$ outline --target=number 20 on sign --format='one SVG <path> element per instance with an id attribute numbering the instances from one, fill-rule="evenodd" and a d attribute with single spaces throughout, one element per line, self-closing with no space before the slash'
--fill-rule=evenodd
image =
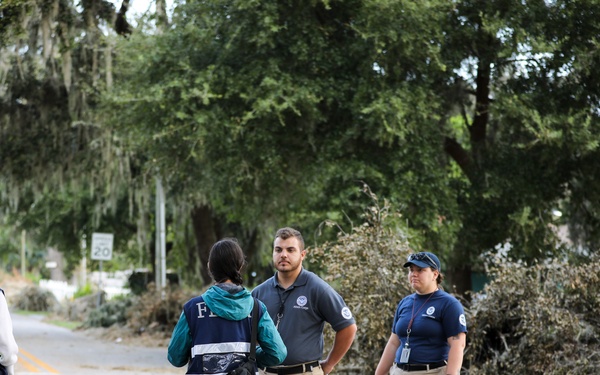
<path id="1" fill-rule="evenodd" d="M 91 255 L 91 259 L 98 260 L 111 260 L 112 256 L 113 240 L 113 234 L 109 233 L 93 233 L 92 238 Z"/>

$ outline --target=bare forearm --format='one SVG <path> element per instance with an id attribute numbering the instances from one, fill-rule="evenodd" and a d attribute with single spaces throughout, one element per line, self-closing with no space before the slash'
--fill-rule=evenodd
<path id="1" fill-rule="evenodd" d="M 357 327 L 355 324 L 353 324 L 341 330 L 336 333 L 334 341 L 333 346 L 329 354 L 325 360 L 321 362 L 321 365 L 325 374 L 329 374 L 350 348 L 354 339 L 356 333 Z"/>
<path id="2" fill-rule="evenodd" d="M 375 375 L 385 375 L 389 373 L 389 371 L 393 364 L 395 358 L 396 352 L 400 344 L 400 341 L 397 335 L 392 334 L 389 339 L 383 352 L 375 372 Z"/>
<path id="3" fill-rule="evenodd" d="M 448 356 L 448 363 L 446 373 L 453 375 L 458 375 L 462 366 L 465 345 L 466 343 L 466 335 L 463 333 L 449 338 L 448 341 L 450 345 L 450 348 Z"/>
<path id="4" fill-rule="evenodd" d="M 389 373 L 389 371 L 393 364 L 395 356 L 395 350 L 390 348 L 391 347 L 387 346 L 386 347 L 376 368 L 375 375 L 385 375 Z"/>

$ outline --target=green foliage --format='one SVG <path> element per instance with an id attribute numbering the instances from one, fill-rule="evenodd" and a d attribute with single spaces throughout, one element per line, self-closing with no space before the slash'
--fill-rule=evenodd
<path id="1" fill-rule="evenodd" d="M 83 325 L 85 327 L 109 327 L 116 324 L 119 325 L 125 325 L 127 322 L 127 310 L 136 302 L 131 298 L 115 298 L 117 299 L 112 299 L 104 303 L 95 309 L 91 310 Z"/>
<path id="2" fill-rule="evenodd" d="M 112 229 L 117 242 L 114 249 L 126 251 L 130 247 L 122 245 L 130 241 L 137 228 L 133 217 L 139 207 L 146 207 L 138 201 L 139 186 L 131 182 L 129 154 L 121 148 L 118 140 L 102 126 L 102 114 L 94 111 L 99 93 L 111 85 L 113 67 L 111 61 L 112 52 L 109 27 L 113 23 L 114 7 L 109 1 L 60 2 L 7 0 L 0 5 L 0 80 L 2 84 L 0 91 L 0 160 L 0 216 L 7 217 L 7 223 L 18 230 L 26 229 L 35 247 L 55 246 L 63 253 L 68 262 L 68 275 L 81 256 L 80 245 L 82 237 L 96 231 Z"/>
<path id="3" fill-rule="evenodd" d="M 73 296 L 73 298 L 77 298 L 85 296 L 90 295 L 94 292 L 90 283 L 86 283 L 83 287 L 78 288 L 75 292 Z"/>
<path id="4" fill-rule="evenodd" d="M 161 173 L 179 212 L 188 212 L 196 203 L 209 206 L 218 220 L 227 223 L 238 232 L 268 234 L 285 215 L 286 224 L 313 229 L 326 217 L 358 219 L 362 210 L 359 191 L 361 180 L 397 201 L 410 202 L 413 224 L 423 231 L 435 225 L 433 242 L 449 247 L 459 224 L 453 216 L 455 195 L 442 189 L 447 184 L 441 147 L 430 147 L 440 134 L 439 115 L 429 109 L 439 108 L 433 91 L 423 84 L 445 69 L 438 63 L 436 41 L 442 36 L 437 26 L 443 17 L 444 2 L 413 3 L 363 2 L 293 2 L 203 1 L 180 4 L 174 13 L 172 27 L 157 35 L 138 34 L 119 42 L 117 49 L 114 90 L 105 93 L 102 111 L 110 116 L 107 122 L 132 151 L 139 155 L 142 174 Z M 177 228 L 181 252 L 191 248 L 181 235 L 185 230 Z M 418 79 L 403 84 L 401 77 L 418 75 Z M 405 33 L 407 26 L 419 28 L 419 33 Z M 189 264 L 188 253 L 181 257 Z M 439 225 L 441 216 L 449 218 Z M 373 69 L 376 62 L 383 70 Z"/>
<path id="5" fill-rule="evenodd" d="M 509 242 L 525 262 L 561 254 L 550 210 L 560 207 L 564 214 L 559 224 L 569 225 L 576 246 L 596 251 L 600 242 L 599 175 L 600 137 L 598 62 L 599 4 L 588 1 L 504 2 L 450 1 L 273 1 L 217 0 L 182 2 L 176 7 L 170 27 L 157 31 L 153 20 L 140 20 L 139 28 L 126 40 L 105 32 L 114 13 L 104 0 L 96 10 L 90 3 L 61 3 L 55 15 L 42 11 L 48 2 L 5 0 L 0 7 L 1 68 L 0 113 L 0 204 L 11 216 L 11 224 L 31 230 L 39 244 L 55 243 L 75 265 L 81 236 L 101 228 L 116 230 L 123 263 L 147 263 L 145 253 L 151 246 L 152 176 L 161 175 L 166 185 L 174 253 L 168 258 L 188 273 L 202 267 L 196 249 L 210 246 L 207 239 L 225 234 L 246 237 L 255 249 L 265 249 L 272 228 L 290 224 L 311 231 L 324 219 L 358 221 L 363 210 L 357 186 L 363 181 L 400 207 L 420 244 L 448 259 L 449 279 L 463 292 L 469 289 L 471 271 L 483 269 L 480 253 Z M 205 207 L 212 237 L 191 235 L 189 212 L 198 206 Z M 252 262 L 266 262 L 267 255 L 252 253 Z"/>
<path id="6" fill-rule="evenodd" d="M 9 272 L 10 270 L 19 266 L 20 255 L 20 245 L 16 238 L 17 236 L 10 230 L 6 226 L 0 225 L 0 264 L 2 264 L 2 268 L 5 272 Z"/>
<path id="7" fill-rule="evenodd" d="M 337 240 L 309 250 L 309 262 L 320 264 L 324 271 L 324 277 L 344 298 L 356 319 L 358 330 L 354 344 L 339 367 L 357 367 L 362 369 L 362 373 L 373 373 L 377 363 L 373 360 L 380 356 L 390 335 L 393 316 L 398 303 L 403 297 L 411 293 L 406 277 L 406 272 L 402 265 L 410 252 L 410 232 L 403 223 L 403 217 L 386 201 L 379 201 L 377 197 L 365 188 L 372 201 L 372 205 L 365 210 L 363 223 L 352 228 L 351 232 L 345 232 L 334 223 L 327 221 L 326 225 L 339 229 Z M 333 341 L 332 330 L 327 330 L 327 341 L 330 345 Z"/>
<path id="8" fill-rule="evenodd" d="M 600 259 L 596 256 L 579 265 L 557 259 L 540 262 L 531 266 L 497 256 L 491 256 L 489 273 L 492 279 L 481 294 L 475 296 L 468 317 L 469 327 L 467 352 L 465 358 L 471 365 L 468 373 L 479 374 L 501 373 L 562 374 L 591 374 L 600 371 L 600 359 L 597 354 L 600 350 L 600 321 L 597 312 L 600 307 Z"/>
<path id="9" fill-rule="evenodd" d="M 11 41 L 11 37 L 23 31 L 19 24 L 20 17 L 27 4 L 27 0 L 3 0 L 0 4 L 0 48 Z"/>

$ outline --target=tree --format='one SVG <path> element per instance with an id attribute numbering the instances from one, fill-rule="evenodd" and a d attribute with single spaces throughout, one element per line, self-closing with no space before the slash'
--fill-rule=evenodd
<path id="1" fill-rule="evenodd" d="M 171 28 L 160 37 L 129 40 L 128 53 L 122 54 L 119 82 L 124 83 L 110 100 L 120 117 L 111 121 L 148 159 L 147 167 L 168 171 L 170 184 L 202 208 L 206 221 L 237 222 L 250 231 L 258 223 L 276 223 L 285 215 L 285 222 L 314 228 L 318 219 L 344 211 L 351 221 L 359 217 L 356 182 L 362 180 L 394 201 L 406 205 L 407 221 L 420 233 L 413 246 L 430 248 L 449 261 L 451 279 L 461 293 L 471 288 L 470 274 L 481 262 L 479 255 L 499 244 L 511 243 L 521 258 L 529 260 L 554 254 L 557 249 L 549 210 L 562 202 L 568 205 L 583 172 L 587 159 L 596 153 L 596 138 L 585 137 L 598 125 L 594 114 L 596 89 L 588 85 L 575 91 L 583 76 L 592 81 L 587 56 L 596 54 L 592 40 L 597 27 L 592 19 L 584 17 L 571 28 L 555 26 L 595 5 L 529 4 L 498 2 L 362 2 L 264 3 L 231 0 L 195 2 L 178 6 Z M 151 51 L 141 57 L 138 51 Z"/>
<path id="2" fill-rule="evenodd" d="M 129 190 L 133 160 L 110 131 L 104 127 L 94 110 L 99 92 L 112 85 L 112 50 L 107 27 L 114 24 L 115 12 L 111 2 L 100 0 L 84 1 L 77 5 L 71 1 L 28 1 L 9 0 L 1 4 L 2 20 L 0 27 L 0 52 L 2 59 L 0 66 L 0 135 L 0 203 L 7 222 L 36 234 L 40 244 L 58 245 L 68 258 L 77 259 L 81 256 L 80 244 L 83 234 L 90 235 L 108 217 L 123 219 L 127 223 L 118 227 L 133 230 L 125 235 L 129 240 L 135 232 L 135 218 L 122 213 L 129 210 L 121 205 L 125 201 L 135 202 L 140 192 Z"/>
<path id="3" fill-rule="evenodd" d="M 462 80 L 458 72 L 449 77 L 445 99 L 445 108 L 458 108 L 462 114 L 464 131 L 458 134 L 447 128 L 444 149 L 468 179 L 467 189 L 457 190 L 462 224 L 451 260 L 455 270 L 463 270 L 464 277 L 483 250 L 508 242 L 518 250 L 517 257 L 530 261 L 554 255 L 557 249 L 550 212 L 553 207 L 564 207 L 568 217 L 576 218 L 575 210 L 595 197 L 597 189 L 585 176 L 592 170 L 590 159 L 598 156 L 598 87 L 594 84 L 597 79 L 591 72 L 590 65 L 599 55 L 595 41 L 600 25 L 591 15 L 599 10 L 597 4 L 589 2 L 540 2 L 536 3 L 463 1 L 458 3 L 448 25 L 448 37 L 443 44 L 443 55 L 449 61 L 462 61 L 467 81 Z M 470 289 L 469 279 L 456 279 L 460 291 Z M 586 192 L 580 189 L 582 183 L 586 184 Z M 460 67 L 449 65 L 455 71 Z"/>
<path id="4" fill-rule="evenodd" d="M 293 224 L 309 234 L 324 218 L 358 220 L 361 213 L 359 181 L 363 181 L 396 204 L 405 206 L 406 223 L 416 231 L 410 246 L 435 251 L 449 267 L 448 277 L 461 293 L 471 289 L 470 277 L 473 270 L 483 270 L 481 255 L 495 246 L 510 244 L 515 257 L 528 261 L 555 255 L 559 250 L 550 209 L 560 207 L 565 213 L 562 220 L 573 223 L 579 244 L 585 249 L 598 242 L 598 185 L 592 176 L 598 169 L 592 162 L 598 155 L 598 79 L 592 71 L 598 59 L 598 22 L 591 15 L 599 13 L 595 2 L 436 1 L 322 1 L 286 3 L 267 1 L 206 0 L 179 4 L 167 29 L 157 34 L 154 23 L 143 23 L 102 57 L 117 59 L 108 71 L 115 88 L 108 90 L 90 73 L 85 87 L 104 92 L 95 120 L 112 128 L 99 127 L 107 137 L 99 137 L 131 157 L 126 169 L 138 182 L 158 174 L 164 177 L 175 211 L 189 218 L 173 218 L 173 224 L 194 225 L 195 246 L 190 246 L 188 233 L 178 244 L 180 265 L 192 265 L 207 281 L 206 263 L 209 246 L 220 236 L 241 234 L 254 263 L 263 258 L 258 252 L 274 227 Z M 85 72 L 98 72 L 86 48 L 80 50 Z M 21 171 L 12 165 L 5 170 L 14 182 Z M 107 161 L 123 161 L 109 157 L 100 171 L 119 171 Z M 90 30 L 82 40 L 103 40 Z M 23 151 L 5 154 L 9 160 L 19 160 Z M 47 114 L 61 123 L 64 111 Z M 71 128 L 51 127 L 64 137 Z M 56 160 L 70 161 L 70 153 L 58 154 Z M 85 167 L 90 159 L 83 158 L 75 164 Z M 84 25 L 95 25 L 93 16 Z M 16 142 L 24 151 L 26 142 Z"/>
<path id="5" fill-rule="evenodd" d="M 208 249 L 222 222 L 238 223 L 244 231 L 255 233 L 258 229 L 290 224 L 310 227 L 329 214 L 339 219 L 342 208 L 355 219 L 360 212 L 358 201 L 360 180 L 390 188 L 386 180 L 400 165 L 408 174 L 409 165 L 399 160 L 404 153 L 398 150 L 399 140 L 381 125 L 379 117 L 368 115 L 386 99 L 378 97 L 380 73 L 373 69 L 377 46 L 356 25 L 366 21 L 360 1 L 343 4 L 324 2 L 305 4 L 282 4 L 239 1 L 203 1 L 180 5 L 176 10 L 171 28 L 160 36 L 134 35 L 120 47 L 117 86 L 107 99 L 108 112 L 116 114 L 110 121 L 132 149 L 147 156 L 146 170 L 159 169 L 167 179 L 171 194 L 186 199 L 204 219 L 200 227 L 215 234 L 197 234 L 198 242 Z M 403 96 L 419 105 L 427 97 L 409 93 L 414 87 L 408 87 L 395 95 Z M 419 114 L 413 120 L 428 118 L 428 114 Z M 373 96 L 382 102 L 372 104 Z"/>

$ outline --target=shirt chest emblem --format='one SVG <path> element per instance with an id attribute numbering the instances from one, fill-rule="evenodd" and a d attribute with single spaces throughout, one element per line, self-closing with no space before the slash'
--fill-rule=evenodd
<path id="1" fill-rule="evenodd" d="M 307 303 L 307 297 L 305 296 L 299 296 L 296 301 L 296 304 L 300 307 L 304 307 Z"/>

